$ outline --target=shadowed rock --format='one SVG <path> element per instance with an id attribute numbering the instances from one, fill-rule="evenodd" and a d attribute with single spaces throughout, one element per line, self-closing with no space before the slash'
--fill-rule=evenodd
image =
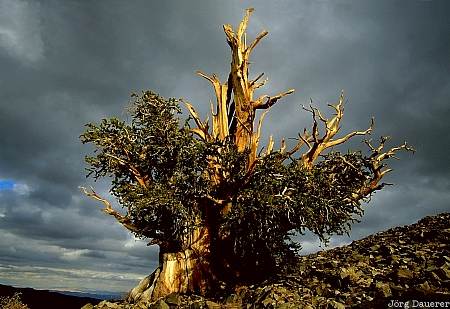
<path id="1" fill-rule="evenodd" d="M 93 308 L 115 308 L 245 308 L 249 305 L 253 308 L 377 308 L 386 307 L 391 300 L 404 301 L 450 301 L 450 213 L 444 213 L 439 215 L 426 217 L 415 224 L 390 229 L 354 242 L 349 245 L 299 257 L 296 263 L 286 266 L 286 272 L 278 274 L 272 278 L 259 284 L 248 286 L 241 286 L 230 292 L 219 292 L 214 300 L 195 295 L 181 295 L 174 293 L 152 304 L 144 296 L 151 280 L 150 276 L 142 280 L 139 285 L 130 292 L 125 302 L 114 304 L 101 303 Z"/>

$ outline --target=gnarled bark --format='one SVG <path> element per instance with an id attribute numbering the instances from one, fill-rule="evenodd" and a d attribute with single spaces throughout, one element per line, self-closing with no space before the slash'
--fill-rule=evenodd
<path id="1" fill-rule="evenodd" d="M 186 237 L 185 242 L 179 251 L 168 250 L 162 246 L 160 248 L 159 261 L 160 265 L 151 275 L 143 279 L 140 284 L 130 291 L 127 297 L 128 302 L 141 303 L 146 303 L 160 298 L 172 293 L 195 293 L 205 295 L 216 282 L 211 265 L 210 234 L 207 227 L 197 227 Z"/>

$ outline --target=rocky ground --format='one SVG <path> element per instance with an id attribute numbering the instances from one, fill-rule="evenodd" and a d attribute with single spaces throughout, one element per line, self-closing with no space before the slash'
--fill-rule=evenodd
<path id="1" fill-rule="evenodd" d="M 155 308 L 159 309 L 180 308 L 340 308 L 388 308 L 388 303 L 397 304 L 408 301 L 411 308 L 414 303 L 418 307 L 450 307 L 450 212 L 431 217 L 425 217 L 416 224 L 391 229 L 354 242 L 349 245 L 298 258 L 298 262 L 287 274 L 283 274 L 257 285 L 238 287 L 234 294 L 226 295 L 219 299 L 207 299 L 194 295 L 171 295 L 152 304 L 137 304 L 100 302 L 97 306 L 87 305 L 83 308 L 105 309 L 110 308 Z"/>

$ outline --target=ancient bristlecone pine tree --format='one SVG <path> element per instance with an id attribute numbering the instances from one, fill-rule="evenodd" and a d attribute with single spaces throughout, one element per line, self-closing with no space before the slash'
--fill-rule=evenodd
<path id="1" fill-rule="evenodd" d="M 255 92 L 265 84 L 261 74 L 252 79 L 249 74 L 249 59 L 253 50 L 268 33 L 264 30 L 248 45 L 245 32 L 252 9 L 248 9 L 236 31 L 229 24 L 223 27 L 231 52 L 231 68 L 226 80 L 221 82 L 216 75 L 198 74 L 212 84 L 216 98 L 215 107 L 211 106 L 212 120 L 203 121 L 190 103 L 183 100 L 165 99 L 150 91 L 133 96 L 133 103 L 129 110 L 131 121 L 125 122 L 115 118 L 102 120 L 99 124 L 89 124 L 81 137 L 83 143 L 92 143 L 96 149 L 95 153 L 87 158 L 89 174 L 95 178 L 112 177 L 111 193 L 126 210 L 125 215 L 114 209 L 108 200 L 101 197 L 92 189 L 81 188 L 85 194 L 105 204 L 104 211 L 137 236 L 146 238 L 160 247 L 160 265 L 149 280 L 151 298 L 155 299 L 173 292 L 192 292 L 205 294 L 224 284 L 230 286 L 237 283 L 262 279 L 294 255 L 299 246 L 291 242 L 289 237 L 293 232 L 301 233 L 308 229 L 323 239 L 334 233 L 341 234 L 349 231 L 350 225 L 362 213 L 361 202 L 385 185 L 379 181 L 390 171 L 384 164 L 385 160 L 394 156 L 398 150 L 413 150 L 406 144 L 384 151 L 387 138 L 382 137 L 379 146 L 373 146 L 370 140 L 366 140 L 370 153 L 367 157 L 360 152 L 339 153 L 330 149 L 357 135 L 366 136 L 372 132 L 373 120 L 365 131 L 356 131 L 338 137 L 345 99 L 342 93 L 335 105 L 330 105 L 335 115 L 328 118 L 312 105 L 303 109 L 312 114 L 312 129 L 300 132 L 296 142 L 291 145 L 282 140 L 280 148 L 275 149 L 272 137 L 264 148 L 260 146 L 261 127 L 265 115 L 278 100 L 294 92 L 292 89 L 273 96 L 255 96 Z M 189 119 L 183 122 L 178 117 L 181 113 L 178 103 L 183 102 L 190 113 Z"/>

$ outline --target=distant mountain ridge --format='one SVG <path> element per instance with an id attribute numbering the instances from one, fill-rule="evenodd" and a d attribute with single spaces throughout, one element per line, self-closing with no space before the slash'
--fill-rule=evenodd
<path id="1" fill-rule="evenodd" d="M 50 290 L 50 292 L 54 292 L 66 295 L 84 298 L 90 298 L 102 300 L 118 300 L 124 297 L 127 293 L 127 292 L 120 293 L 116 293 L 104 291 L 86 292 L 68 291 Z"/>
<path id="2" fill-rule="evenodd" d="M 87 303 L 98 304 L 100 301 L 99 297 L 103 297 L 100 295 L 85 293 L 52 291 L 44 290 L 37 290 L 30 288 L 18 288 L 0 284 L 0 296 L 11 296 L 16 293 L 21 293 L 21 299 L 23 303 L 27 304 L 30 309 L 47 309 L 51 308 L 72 309 L 78 309 Z M 107 296 L 112 294 L 105 294 Z M 92 297 L 95 295 L 98 297 Z"/>

